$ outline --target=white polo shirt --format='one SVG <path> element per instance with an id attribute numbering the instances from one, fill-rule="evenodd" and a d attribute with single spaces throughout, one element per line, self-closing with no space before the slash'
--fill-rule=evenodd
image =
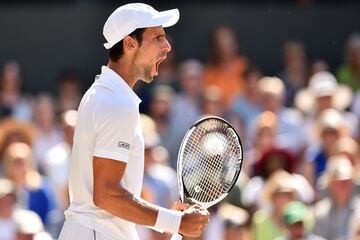
<path id="1" fill-rule="evenodd" d="M 93 202 L 93 156 L 96 156 L 126 162 L 127 166 L 124 175 L 120 184 L 130 192 L 136 196 L 140 197 L 143 177 L 144 159 L 144 143 L 141 130 L 138 106 L 141 101 L 124 80 L 116 73 L 107 67 L 103 65 L 101 75 L 97 76 L 95 81 L 82 98 L 79 108 L 70 165 L 69 189 L 70 195 L 70 206 L 65 213 L 66 217 L 72 217 L 80 224 L 100 232 L 112 239 L 117 240 L 134 240 L 139 239 L 135 229 L 135 224 L 116 217 L 101 209 L 95 206 Z"/>

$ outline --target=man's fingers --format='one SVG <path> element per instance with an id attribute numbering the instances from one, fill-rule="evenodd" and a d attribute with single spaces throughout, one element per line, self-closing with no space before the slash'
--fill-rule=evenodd
<path id="1" fill-rule="evenodd" d="M 183 211 L 189 208 L 189 204 L 185 203 L 177 202 L 175 202 L 172 207 L 171 209 L 181 211 Z"/>

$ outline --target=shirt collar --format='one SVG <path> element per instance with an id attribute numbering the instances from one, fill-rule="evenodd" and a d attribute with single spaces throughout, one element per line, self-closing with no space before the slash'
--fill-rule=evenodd
<path id="1" fill-rule="evenodd" d="M 131 87 L 127 84 L 123 78 L 114 71 L 106 66 L 102 66 L 101 70 L 101 74 L 99 80 L 97 81 L 100 81 L 99 84 L 109 88 L 118 94 L 122 94 L 120 95 L 126 94 L 135 102 L 140 105 L 141 100 L 136 94 Z"/>

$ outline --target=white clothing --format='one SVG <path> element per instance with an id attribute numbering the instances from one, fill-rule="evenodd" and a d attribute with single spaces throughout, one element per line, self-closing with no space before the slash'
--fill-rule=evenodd
<path id="1" fill-rule="evenodd" d="M 67 219 L 64 224 L 64 226 L 60 234 L 59 239 L 69 240 L 73 239 L 74 240 L 113 240 L 98 232 L 92 229 L 86 227 L 78 223 L 73 219 Z"/>
<path id="2" fill-rule="evenodd" d="M 71 147 L 67 142 L 62 142 L 52 147 L 45 153 L 44 164 L 44 170 L 46 175 L 52 182 L 57 188 L 62 187 L 67 183 L 69 174 L 68 172 L 70 161 Z"/>
<path id="3" fill-rule="evenodd" d="M 37 131 L 37 136 L 34 141 L 33 146 L 33 150 L 35 158 L 37 162 L 37 164 L 41 169 L 45 168 L 45 155 L 48 150 L 56 145 L 61 142 L 63 142 L 64 137 L 61 131 L 58 129 L 54 127 L 51 132 L 47 133 L 43 133 L 42 131 Z"/>
<path id="4" fill-rule="evenodd" d="M 12 218 L 6 219 L 0 218 L 0 240 L 11 240 L 15 239 L 16 233 L 16 225 L 13 219 Z"/>
<path id="5" fill-rule="evenodd" d="M 78 115 L 70 164 L 69 190 L 70 194 L 70 206 L 65 213 L 67 219 L 74 219 L 76 222 L 105 236 L 109 239 L 118 240 L 134 240 L 139 239 L 135 228 L 135 224 L 114 216 L 107 212 L 95 206 L 93 202 L 93 156 L 101 157 L 119 161 L 126 162 L 127 166 L 123 177 L 120 184 L 135 196 L 140 198 L 144 167 L 144 141 L 142 135 L 138 108 L 140 100 L 133 91 L 121 77 L 109 68 L 103 66 L 101 75 L 97 76 L 96 80 L 83 97 L 78 110 Z M 63 240 L 74 239 L 92 239 L 90 238 L 80 238 L 75 237 L 69 238 L 59 238 Z"/>

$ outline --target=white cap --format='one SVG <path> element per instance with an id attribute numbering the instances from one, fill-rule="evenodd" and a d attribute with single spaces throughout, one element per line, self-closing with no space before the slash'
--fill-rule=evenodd
<path id="1" fill-rule="evenodd" d="M 106 49 L 109 49 L 128 35 L 134 31 L 139 28 L 144 28 L 160 26 L 164 27 L 168 27 L 176 24 L 179 19 L 179 13 L 178 9 L 174 9 L 160 12 L 156 10 L 152 7 L 146 4 L 140 3 L 131 3 L 119 7 L 110 15 L 104 25 L 103 30 L 103 35 L 107 41 L 104 45 Z"/>
<path id="2" fill-rule="evenodd" d="M 331 96 L 333 95 L 336 90 L 338 86 L 338 84 L 336 79 L 332 73 L 323 71 L 321 72 L 315 73 L 310 79 L 309 83 L 309 87 L 316 97 Z"/>

